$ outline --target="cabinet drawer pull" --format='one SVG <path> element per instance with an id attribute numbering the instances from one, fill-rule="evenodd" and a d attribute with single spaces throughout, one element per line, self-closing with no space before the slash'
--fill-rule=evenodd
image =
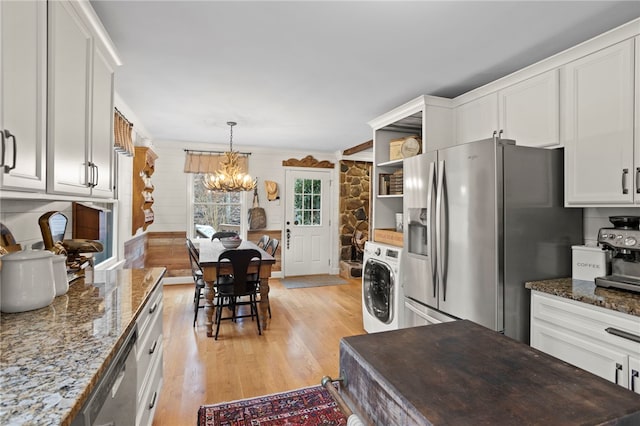
<path id="1" fill-rule="evenodd" d="M 4 172 L 7 173 L 12 170 L 16 167 L 17 151 L 16 139 L 15 136 L 5 129 L 3 132 L 2 156 L 2 160 L 4 167 Z M 5 151 L 4 138 L 12 138 L 13 150 L 13 157 L 12 166 L 7 166 L 9 165 L 4 164 Z"/>
<path id="2" fill-rule="evenodd" d="M 0 130 L 1 145 L 0 160 L 0 167 L 4 167 L 5 165 L 5 135 L 4 130 Z"/>
<path id="3" fill-rule="evenodd" d="M 618 372 L 622 370 L 623 367 L 622 366 L 620 363 L 616 363 L 615 368 L 615 383 L 616 385 L 619 384 L 618 381 Z"/>
<path id="4" fill-rule="evenodd" d="M 94 187 L 98 186 L 99 180 L 99 169 L 98 167 L 94 162 L 92 166 L 93 167 L 95 171 L 94 176 L 93 187 Z"/>
<path id="5" fill-rule="evenodd" d="M 152 305 L 152 306 L 149 310 L 149 314 L 153 314 L 157 308 L 157 302 Z"/>
<path id="6" fill-rule="evenodd" d="M 610 327 L 605 329 L 606 332 L 610 334 L 630 340 L 635 342 L 640 343 L 640 335 L 638 335 L 621 330 L 614 328 Z"/>
<path id="7" fill-rule="evenodd" d="M 151 410 L 155 405 L 157 396 L 157 391 L 154 392 L 154 393 L 151 401 L 148 408 Z"/>
<path id="8" fill-rule="evenodd" d="M 154 353 L 156 349 L 158 341 L 156 341 L 158 340 L 154 341 L 153 346 L 149 349 L 149 353 L 150 355 Z"/>
<path id="9" fill-rule="evenodd" d="M 635 181 L 636 189 L 636 193 L 640 194 L 640 167 L 637 167 L 636 170 L 636 177 Z"/>
<path id="10" fill-rule="evenodd" d="M 629 172 L 627 168 L 624 168 L 622 172 L 622 193 L 624 194 L 628 194 L 627 181 L 627 176 Z"/>
<path id="11" fill-rule="evenodd" d="M 636 379 L 640 376 L 640 372 L 637 370 L 632 370 L 631 375 L 631 391 L 634 392 L 635 392 L 635 383 Z"/>

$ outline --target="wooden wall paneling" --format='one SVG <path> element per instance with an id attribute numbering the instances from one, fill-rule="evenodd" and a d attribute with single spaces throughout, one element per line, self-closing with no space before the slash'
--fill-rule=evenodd
<path id="1" fill-rule="evenodd" d="M 186 232 L 182 231 L 176 232 L 147 232 L 148 246 L 145 261 L 145 267 L 167 267 L 167 277 L 174 277 L 191 276 L 191 268 L 185 243 L 186 237 Z"/>

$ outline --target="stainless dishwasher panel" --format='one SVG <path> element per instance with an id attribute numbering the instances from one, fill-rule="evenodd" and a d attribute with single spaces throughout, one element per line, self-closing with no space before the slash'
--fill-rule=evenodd
<path id="1" fill-rule="evenodd" d="M 88 401 L 72 424 L 72 426 L 130 426 L 135 424 L 136 414 L 136 362 L 135 347 L 138 329 L 134 328 L 117 354 L 104 375 L 96 386 Z"/>

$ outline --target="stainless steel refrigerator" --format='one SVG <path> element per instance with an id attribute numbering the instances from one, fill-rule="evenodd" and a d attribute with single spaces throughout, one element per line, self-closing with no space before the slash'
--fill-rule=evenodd
<path id="1" fill-rule="evenodd" d="M 404 189 L 403 212 L 405 221 L 404 244 L 406 248 L 404 282 L 407 312 L 421 313 L 424 318 L 449 319 L 468 319 L 520 341 L 529 342 L 530 295 L 524 285 L 526 281 L 571 276 L 571 246 L 583 242 L 582 208 L 563 208 L 563 151 L 516 146 L 513 140 L 486 139 L 404 159 Z"/>

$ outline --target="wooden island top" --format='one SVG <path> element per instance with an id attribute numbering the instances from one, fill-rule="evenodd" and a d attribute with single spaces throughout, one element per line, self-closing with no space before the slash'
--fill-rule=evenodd
<path id="1" fill-rule="evenodd" d="M 340 345 L 340 374 L 346 377 L 346 383 L 340 390 L 347 403 L 369 424 L 388 425 L 587 425 L 640 424 L 640 396 L 619 386 L 498 333 L 466 320 L 343 338 Z"/>

